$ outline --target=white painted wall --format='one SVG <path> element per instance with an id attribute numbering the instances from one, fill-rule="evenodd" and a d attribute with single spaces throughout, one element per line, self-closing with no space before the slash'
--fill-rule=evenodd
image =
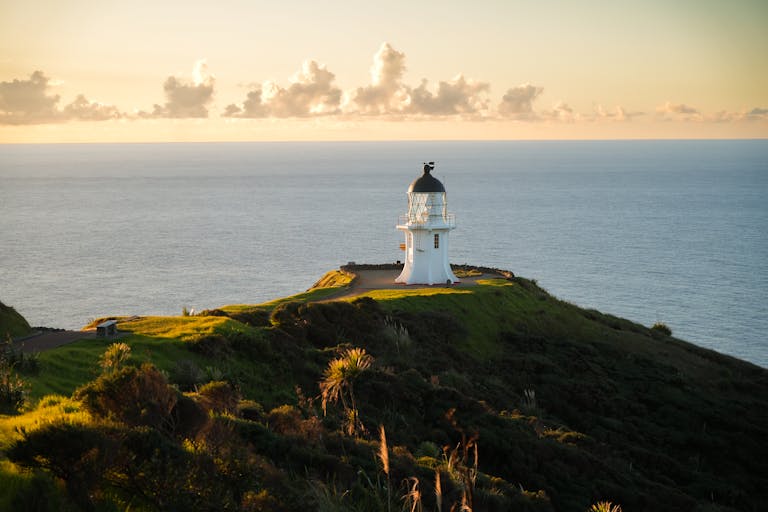
<path id="1" fill-rule="evenodd" d="M 404 267 L 396 282 L 408 284 L 446 284 L 449 280 L 452 284 L 458 280 L 451 270 L 448 256 L 449 248 L 449 232 L 454 228 L 453 218 L 448 216 L 445 206 L 445 193 L 412 193 L 409 198 L 409 213 L 401 221 L 396 228 L 404 232 L 406 246 Z M 439 235 L 439 248 L 434 247 L 434 234 Z M 425 211 L 424 205 L 428 206 Z"/>

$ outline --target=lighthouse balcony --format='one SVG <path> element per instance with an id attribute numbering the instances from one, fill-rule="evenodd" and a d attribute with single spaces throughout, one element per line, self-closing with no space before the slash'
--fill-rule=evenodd
<path id="1" fill-rule="evenodd" d="M 413 229 L 424 229 L 443 228 L 454 229 L 456 224 L 454 214 L 418 215 L 412 215 L 406 214 L 398 217 L 397 227 L 400 228 L 400 227 Z"/>

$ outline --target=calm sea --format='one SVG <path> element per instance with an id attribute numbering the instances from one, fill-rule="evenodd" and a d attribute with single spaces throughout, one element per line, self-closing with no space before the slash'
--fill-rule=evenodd
<path id="1" fill-rule="evenodd" d="M 768 367 L 768 141 L 639 141 L 557 142 L 232 143 L 184 144 L 0 145 L 0 300 L 15 307 L 35 325 L 75 328 L 103 315 L 180 314 L 183 307 L 201 309 L 232 303 L 256 303 L 303 291 L 326 271 L 348 262 L 392 262 L 401 258 L 396 220 L 406 210 L 406 186 L 420 174 L 423 160 L 437 161 L 435 174 L 447 188 L 449 210 L 456 214 L 458 227 L 451 235 L 451 261 L 505 268 L 534 279 L 559 298 L 647 324 L 665 321 L 679 337 Z"/>

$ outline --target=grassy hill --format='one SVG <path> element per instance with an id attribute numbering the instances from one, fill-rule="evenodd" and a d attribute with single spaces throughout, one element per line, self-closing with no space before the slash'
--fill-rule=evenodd
<path id="1" fill-rule="evenodd" d="M 32 330 L 30 326 L 24 317 L 18 313 L 15 309 L 0 302 L 0 335 L 3 341 L 9 336 L 13 338 L 30 334 Z"/>
<path id="2" fill-rule="evenodd" d="M 598 501 L 610 501 L 626 510 L 759 511 L 768 500 L 768 370 L 686 343 L 661 331 L 557 300 L 528 279 L 492 277 L 472 287 L 378 290 L 351 299 L 329 300 L 350 278 L 333 271 L 307 293 L 259 305 L 232 305 L 190 316 L 119 319 L 131 357 L 116 368 L 98 364 L 110 342 L 87 339 L 40 354 L 40 374 L 25 377 L 31 389 L 26 412 L 0 418 L 0 448 L 8 458 L 0 464 L 0 509 L 125 510 L 207 509 L 256 510 L 392 510 L 419 504 L 426 510 L 447 510 L 464 505 L 472 510 L 586 510 Z"/>

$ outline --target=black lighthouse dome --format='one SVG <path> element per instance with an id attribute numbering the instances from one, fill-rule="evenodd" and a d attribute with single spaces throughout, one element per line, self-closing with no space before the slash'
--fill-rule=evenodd
<path id="1" fill-rule="evenodd" d="M 445 188 L 441 182 L 429 173 L 434 169 L 434 162 L 424 163 L 424 171 L 423 175 L 411 183 L 408 190 L 408 193 L 445 193 Z"/>

